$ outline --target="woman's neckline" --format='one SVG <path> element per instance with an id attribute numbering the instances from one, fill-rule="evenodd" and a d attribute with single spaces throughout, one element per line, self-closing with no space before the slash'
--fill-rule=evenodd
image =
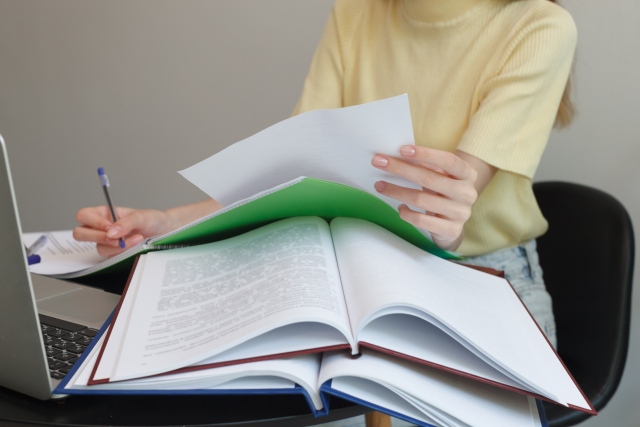
<path id="1" fill-rule="evenodd" d="M 459 15 L 451 19 L 443 21 L 429 21 L 417 19 L 411 15 L 411 14 L 407 9 L 404 0 L 398 0 L 399 9 L 403 17 L 411 24 L 419 27 L 428 28 L 447 28 L 454 27 L 466 21 L 479 13 L 492 3 L 494 3 L 494 0 L 478 0 L 477 4 L 474 5 L 464 11 Z"/>

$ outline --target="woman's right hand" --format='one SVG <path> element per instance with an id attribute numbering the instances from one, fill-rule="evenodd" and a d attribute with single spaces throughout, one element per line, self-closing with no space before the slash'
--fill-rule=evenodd
<path id="1" fill-rule="evenodd" d="M 82 224 L 73 230 L 73 236 L 76 240 L 93 242 L 97 243 L 98 253 L 103 256 L 114 256 L 138 244 L 148 238 L 170 232 L 175 228 L 172 218 L 168 213 L 157 210 L 140 210 L 120 207 L 116 208 L 119 220 L 113 224 L 108 206 L 80 208 L 76 216 L 77 221 Z M 119 238 L 125 239 L 125 249 L 120 249 Z"/>

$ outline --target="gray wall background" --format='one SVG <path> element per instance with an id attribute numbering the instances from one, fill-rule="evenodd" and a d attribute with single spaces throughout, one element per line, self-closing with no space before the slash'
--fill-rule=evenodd
<path id="1" fill-rule="evenodd" d="M 67 229 L 75 227 L 75 212 L 83 206 L 104 204 L 95 168 L 103 166 L 109 174 L 116 203 L 126 206 L 163 209 L 204 199 L 204 195 L 176 173 L 223 148 L 289 116 L 297 100 L 316 45 L 333 0 L 245 0 L 223 1 L 106 0 L 89 2 L 77 0 L 38 1 L 30 0 L 0 0 L 0 130 L 7 143 L 24 231 Z M 564 0 L 564 6 L 574 15 L 579 31 L 575 99 L 580 113 L 571 129 L 553 134 L 535 179 L 539 180 L 559 179 L 586 184 L 611 193 L 624 203 L 640 230 L 640 179 L 637 165 L 640 158 L 640 85 L 637 78 L 640 67 L 640 3 L 633 0 L 588 1 Z M 621 387 L 609 406 L 584 426 L 640 426 L 640 295 L 636 293 L 633 303 L 634 316 L 629 357 Z"/>

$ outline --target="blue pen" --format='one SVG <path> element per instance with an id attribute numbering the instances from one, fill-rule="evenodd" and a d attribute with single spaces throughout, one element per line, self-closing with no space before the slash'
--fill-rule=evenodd
<path id="1" fill-rule="evenodd" d="M 28 265 L 31 265 L 36 264 L 41 262 L 41 258 L 39 255 L 35 254 L 29 254 L 29 247 L 28 249 L 25 245 L 25 250 L 27 257 Z"/>
<path id="2" fill-rule="evenodd" d="M 101 179 L 102 184 L 105 195 L 107 199 L 108 207 L 109 207 L 113 222 L 115 223 L 118 219 L 112 200 L 110 195 L 109 188 L 110 187 L 108 178 L 106 174 L 105 175 L 104 170 L 101 166 L 98 170 L 98 173 Z M 121 249 L 125 248 L 124 238 L 119 239 Z"/>

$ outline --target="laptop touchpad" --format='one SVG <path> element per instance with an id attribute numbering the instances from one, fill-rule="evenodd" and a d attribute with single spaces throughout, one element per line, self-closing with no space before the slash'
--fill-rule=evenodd
<path id="1" fill-rule="evenodd" d="M 68 292 L 82 288 L 80 285 L 35 274 L 31 274 L 31 279 L 33 287 L 35 298 L 38 302 L 45 299 Z"/>
<path id="2" fill-rule="evenodd" d="M 98 329 L 100 328 L 119 302 L 120 296 L 89 287 L 40 276 L 32 275 L 34 289 L 39 313 Z"/>

